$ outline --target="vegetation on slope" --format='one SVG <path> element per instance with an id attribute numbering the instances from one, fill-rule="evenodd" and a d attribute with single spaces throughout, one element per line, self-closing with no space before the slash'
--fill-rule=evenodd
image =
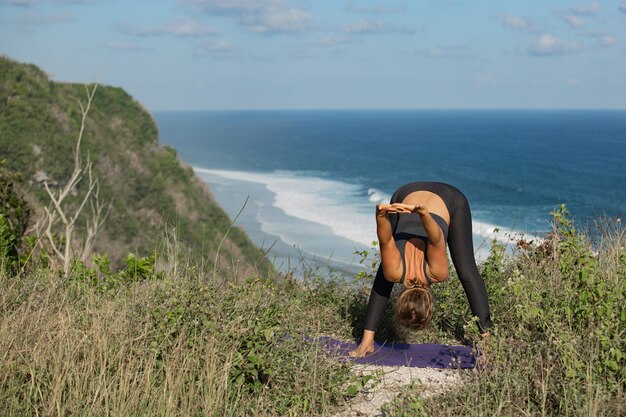
<path id="1" fill-rule="evenodd" d="M 488 360 L 483 369 L 469 374 L 464 389 L 454 391 L 440 398 L 422 401 L 415 390 L 407 389 L 389 409 L 392 415 L 407 416 L 491 415 L 532 416 L 623 416 L 626 412 L 626 229 L 619 219 L 599 219 L 593 234 L 597 240 L 593 242 L 574 225 L 564 205 L 553 212 L 553 232 L 539 245 L 521 241 L 514 256 L 506 256 L 503 247 L 494 241 L 490 256 L 482 267 L 489 293 L 492 312 L 497 324 L 492 333 Z M 460 300 L 454 302 L 444 293 L 438 304 L 450 311 L 460 311 Z M 447 320 L 457 321 L 458 314 L 443 313 Z"/>
<path id="2" fill-rule="evenodd" d="M 170 415 L 174 416 L 323 415 L 341 400 L 351 382 L 348 367 L 323 356 L 315 346 L 305 342 L 303 338 L 324 328 L 335 327 L 336 305 L 333 291 L 320 283 L 307 292 L 292 281 L 278 287 L 273 281 L 261 278 L 221 285 L 218 281 L 199 278 L 195 267 L 180 273 L 159 274 L 145 264 L 140 274 L 130 267 L 116 274 L 99 272 L 75 269 L 69 279 L 61 280 L 46 270 L 34 271 L 17 279 L 5 276 L 0 278 L 0 349 L 4 352 L 0 361 L 0 405 L 5 416 L 54 415 L 128 415 L 139 416 Z"/>
<path id="3" fill-rule="evenodd" d="M 88 118 L 82 145 L 82 155 L 93 162 L 93 171 L 100 184 L 100 199 L 112 205 L 103 231 L 95 245 L 94 252 L 107 253 L 117 266 L 129 252 L 148 254 L 153 252 L 160 236 L 175 227 L 181 243 L 181 252 L 212 262 L 214 258 L 206 255 L 214 252 L 232 223 L 190 168 L 181 164 L 174 149 L 157 143 L 158 134 L 156 125 L 149 113 L 120 88 L 100 86 L 96 92 Z M 51 82 L 44 73 L 33 65 L 21 64 L 0 56 L 0 159 L 5 159 L 5 168 L 21 175 L 25 185 L 24 190 L 38 215 L 50 201 L 43 187 L 45 182 L 54 190 L 59 188 L 70 175 L 73 168 L 73 153 L 81 122 L 81 111 L 77 100 L 85 100 L 85 85 Z M 226 243 L 221 249 L 225 259 L 222 267 L 240 260 L 247 264 L 262 263 L 267 268 L 269 264 L 239 228 L 229 230 Z"/>
<path id="4" fill-rule="evenodd" d="M 328 357 L 310 339 L 320 335 L 331 335 L 347 340 L 360 332 L 373 272 L 366 268 L 358 282 L 311 271 L 299 282 L 287 277 L 278 284 L 260 274 L 227 277 L 204 271 L 200 265 L 186 264 L 176 267 L 176 257 L 165 258 L 165 269 L 157 269 L 153 259 L 134 260 L 117 272 L 111 271 L 105 258 L 97 259 L 95 267 L 77 266 L 66 279 L 42 267 L 17 274 L 0 272 L 0 372 L 0 406 L 7 416 L 42 415 L 226 415 L 230 416 L 265 415 L 321 416 L 336 413 L 368 381 L 352 375 L 350 363 Z M 495 324 L 485 364 L 481 369 L 463 372 L 464 385 L 427 400 L 421 400 L 419 384 L 406 388 L 387 409 L 389 415 L 483 416 L 621 416 L 625 413 L 626 325 L 626 230 L 620 222 L 605 221 L 603 237 L 593 245 L 576 230 L 563 211 L 556 211 L 554 235 L 542 245 L 528 244 L 509 257 L 497 243 L 481 269 L 488 287 Z M 378 336 L 383 340 L 460 343 L 478 339 L 462 289 L 455 278 L 434 291 L 436 307 L 430 328 L 408 336 L 389 327 Z"/>

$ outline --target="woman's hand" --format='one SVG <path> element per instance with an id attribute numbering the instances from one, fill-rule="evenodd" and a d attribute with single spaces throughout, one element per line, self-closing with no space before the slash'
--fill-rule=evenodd
<path id="1" fill-rule="evenodd" d="M 388 214 L 393 214 L 403 212 L 401 208 L 397 207 L 396 208 L 396 204 L 377 204 L 376 207 L 376 217 L 384 217 Z"/>
<path id="2" fill-rule="evenodd" d="M 424 206 L 418 204 L 414 205 L 410 205 L 402 203 L 395 203 L 390 205 L 395 209 L 397 213 L 416 213 L 421 216 L 428 214 L 428 209 Z"/>

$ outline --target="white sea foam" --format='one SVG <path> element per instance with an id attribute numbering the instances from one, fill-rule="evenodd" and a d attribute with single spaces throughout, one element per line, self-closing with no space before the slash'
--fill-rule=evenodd
<path id="1" fill-rule="evenodd" d="M 370 188 L 369 190 L 368 188 L 369 201 L 373 203 L 386 203 L 390 201 L 391 196 L 388 195 L 381 191 L 374 188 Z"/>
<path id="2" fill-rule="evenodd" d="M 197 172 L 210 174 L 225 178 L 262 184 L 274 195 L 273 205 L 289 216 L 328 227 L 333 234 L 355 242 L 361 245 L 368 246 L 376 239 L 373 223 L 373 209 L 358 198 L 360 190 L 358 186 L 342 182 L 307 176 L 299 175 L 291 172 L 279 171 L 271 173 L 258 173 L 235 171 L 194 168 Z M 278 235 L 289 243 L 299 243 L 291 241 L 284 231 Z M 262 227 L 271 227 L 276 234 L 276 224 L 262 224 Z"/>
<path id="3" fill-rule="evenodd" d="M 323 231 L 322 225 L 329 229 L 330 233 L 369 248 L 376 237 L 373 215 L 373 204 L 389 201 L 390 195 L 373 188 L 368 189 L 366 198 L 364 189 L 357 185 L 286 171 L 277 171 L 270 173 L 261 173 L 208 169 L 193 167 L 200 174 L 208 174 L 218 178 L 261 184 L 273 195 L 272 205 L 283 212 L 286 216 L 309 222 L 307 225 L 301 224 L 295 227 L 293 223 L 287 222 L 282 218 L 257 217 L 263 232 L 277 236 L 284 242 L 291 245 L 306 246 L 306 239 L 327 239 L 319 236 Z M 495 239 L 504 244 L 509 244 L 521 235 L 506 227 L 474 220 L 472 225 L 478 258 L 485 257 L 491 240 Z M 540 239 L 535 236 L 529 236 L 536 241 Z"/>
<path id="4" fill-rule="evenodd" d="M 535 235 L 522 232 L 501 226 L 479 221 L 473 220 L 472 223 L 473 234 L 489 241 L 493 239 L 505 245 L 515 241 L 524 236 L 528 239 L 530 239 L 536 242 L 541 242 L 543 239 Z"/>

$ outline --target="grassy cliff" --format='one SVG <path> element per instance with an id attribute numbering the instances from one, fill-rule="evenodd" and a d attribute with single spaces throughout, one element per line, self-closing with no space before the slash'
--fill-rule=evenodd
<path id="1" fill-rule="evenodd" d="M 212 263 L 218 245 L 230 226 L 230 219 L 214 201 L 204 185 L 194 174 L 191 168 L 181 164 L 173 147 L 159 146 L 157 126 L 149 113 L 121 88 L 98 86 L 87 121 L 81 152 L 84 158 L 89 157 L 93 163 L 94 173 L 100 184 L 100 200 L 111 203 L 111 209 L 94 249 L 96 253 L 107 253 L 116 264 L 130 252 L 149 254 L 155 250 L 163 235 L 175 228 L 182 252 Z M 80 127 L 81 113 L 77 100 L 86 101 L 85 85 L 53 82 L 37 66 L 18 63 L 0 56 L 0 159 L 4 159 L 5 168 L 20 174 L 26 186 L 25 191 L 35 209 L 34 219 L 49 202 L 42 184 L 47 183 L 53 189 L 63 184 L 73 170 L 73 151 Z M 268 265 L 259 252 L 240 229 L 233 227 L 221 249 L 223 268 L 239 263 Z"/>

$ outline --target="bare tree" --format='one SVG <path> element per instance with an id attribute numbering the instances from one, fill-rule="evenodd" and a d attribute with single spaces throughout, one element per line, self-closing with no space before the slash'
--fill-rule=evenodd
<path id="1" fill-rule="evenodd" d="M 100 201 L 98 180 L 94 178 L 92 171 L 92 163 L 87 155 L 87 161 L 83 163 L 80 150 L 88 114 L 98 85 L 94 83 L 93 90 L 85 86 L 87 97 L 86 106 L 79 98 L 75 99 L 80 107 L 82 118 L 79 132 L 74 151 L 74 168 L 71 175 L 64 185 L 55 192 L 51 190 L 47 182 L 44 182 L 44 186 L 50 199 L 50 206 L 44 208 L 45 214 L 41 220 L 38 228 L 40 237 L 39 241 L 47 244 L 62 266 L 65 277 L 69 274 L 73 260 L 78 259 L 85 262 L 91 254 L 94 241 L 109 212 L 110 204 L 106 205 Z M 71 195 L 76 195 L 78 186 L 84 179 L 88 183 L 78 206 L 68 204 L 67 197 Z M 88 205 L 90 209 L 90 213 L 84 224 L 85 233 L 81 238 L 77 236 L 76 230 L 79 217 Z M 61 229 L 57 236 L 56 231 L 59 224 Z"/>

